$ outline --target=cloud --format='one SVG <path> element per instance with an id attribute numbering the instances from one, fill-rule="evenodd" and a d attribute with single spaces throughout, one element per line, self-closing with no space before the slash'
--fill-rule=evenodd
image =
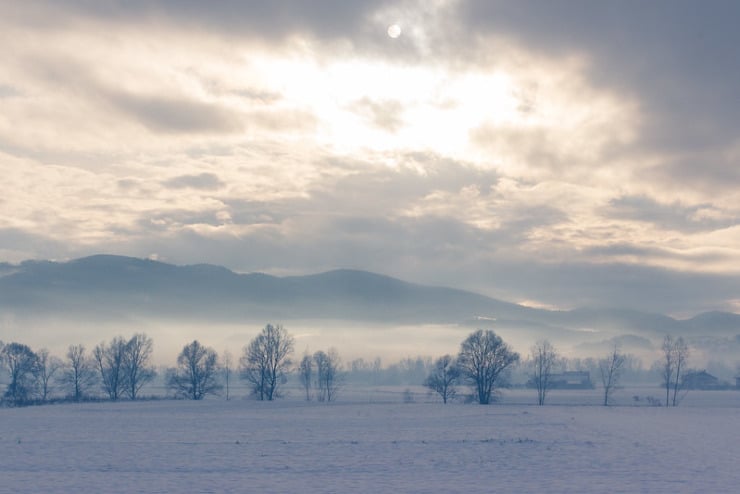
<path id="1" fill-rule="evenodd" d="M 131 117 L 152 131 L 168 133 L 210 133 L 239 132 L 244 127 L 238 114 L 217 104 L 202 102 L 183 97 L 140 95 L 108 89 L 101 92 L 108 104 Z"/>
<path id="2" fill-rule="evenodd" d="M 196 189 L 211 190 L 218 189 L 224 186 L 224 184 L 216 174 L 204 172 L 199 174 L 189 175 L 182 175 L 174 177 L 165 181 L 163 184 L 166 187 L 177 189 L 189 188 Z"/>
<path id="3" fill-rule="evenodd" d="M 68 245 L 62 240 L 56 239 L 41 233 L 33 233 L 20 228 L 0 228 L 0 258 L 4 261 L 16 263 L 31 259 L 46 260 L 65 259 L 68 253 L 74 251 L 74 247 Z"/>
<path id="4" fill-rule="evenodd" d="M 0 99 L 6 98 L 10 98 L 18 96 L 21 94 L 17 89 L 10 85 L 0 84 Z"/>
<path id="5" fill-rule="evenodd" d="M 736 225 L 740 222 L 740 216 L 730 215 L 708 203 L 686 206 L 677 201 L 671 204 L 662 204 L 651 198 L 643 195 L 637 196 L 622 196 L 611 200 L 606 213 L 609 217 L 641 222 L 651 223 L 661 229 L 672 230 L 690 233 L 715 230 L 730 227 Z"/>
<path id="6" fill-rule="evenodd" d="M 266 2 L 229 0 L 212 5 L 192 0 L 110 1 L 14 2 L 0 21 L 0 102 L 0 159 L 5 186 L 0 203 L 0 249 L 8 257 L 64 257 L 106 252 L 143 256 L 156 252 L 172 263 L 212 262 L 240 270 L 307 273 L 340 267 L 370 269 L 417 281 L 475 289 L 498 297 L 568 307 L 591 304 L 620 305 L 677 312 L 729 307 L 739 288 L 722 273 L 737 273 L 739 220 L 738 113 L 732 105 L 739 79 L 734 60 L 736 4 L 722 1 L 701 8 L 684 1 L 651 4 L 575 2 L 330 0 Z M 393 41 L 384 32 L 390 22 L 402 23 L 404 35 Z"/>
<path id="7" fill-rule="evenodd" d="M 93 2 L 82 0 L 72 0 L 64 4 L 63 9 L 56 2 L 46 1 L 44 9 L 16 8 L 22 16 L 38 21 L 40 16 L 51 10 L 63 15 L 93 19 L 107 23 L 156 23 L 160 25 L 184 25 L 188 28 L 219 32 L 229 36 L 257 36 L 275 40 L 303 31 L 324 37 L 349 36 L 360 28 L 370 14 L 389 2 L 385 0 L 319 0 L 308 3 L 300 0 L 283 0 L 276 2 L 266 2 L 258 0 L 223 0 L 216 6 L 208 5 L 196 0 L 144 0 Z"/>
<path id="8" fill-rule="evenodd" d="M 403 106 L 401 102 L 392 100 L 376 101 L 367 98 L 363 98 L 355 103 L 353 106 L 354 111 L 363 116 L 373 125 L 388 132 L 392 133 L 403 126 Z"/>
<path id="9" fill-rule="evenodd" d="M 689 151 L 661 159 L 660 162 L 644 170 L 644 177 L 652 182 L 664 184 L 668 187 L 672 187 L 684 195 L 693 195 L 699 193 L 714 200 L 718 199 L 718 192 L 731 195 L 740 185 L 740 169 L 737 165 L 740 158 L 740 143 L 734 142 L 725 147 L 721 146 L 710 151 Z"/>
<path id="10" fill-rule="evenodd" d="M 587 75 L 596 86 L 611 89 L 627 98 L 637 97 L 641 109 L 640 148 L 649 150 L 693 153 L 697 150 L 728 147 L 737 137 L 733 129 L 740 127 L 740 113 L 727 103 L 736 99 L 736 89 L 740 83 L 740 67 L 732 62 L 740 36 L 733 21 L 740 15 L 740 4 L 729 0 L 719 0 L 708 7 L 689 0 L 651 2 L 639 5 L 629 2 L 611 3 L 583 1 L 523 2 L 479 0 L 468 0 L 460 3 L 460 19 L 472 32 L 508 38 L 539 53 L 554 57 L 577 55 L 587 60 Z M 663 178 L 680 179 L 683 168 L 679 161 L 673 166 L 665 164 L 672 171 Z M 704 171 L 722 174 L 724 166 Z"/>

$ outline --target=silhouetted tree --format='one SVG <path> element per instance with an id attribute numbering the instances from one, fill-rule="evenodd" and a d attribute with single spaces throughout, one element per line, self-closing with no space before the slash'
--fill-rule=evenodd
<path id="1" fill-rule="evenodd" d="M 100 376 L 100 380 L 103 390 L 111 400 L 117 400 L 123 392 L 125 387 L 125 372 L 124 368 L 126 355 L 126 341 L 121 337 L 114 337 L 109 344 L 101 343 L 96 346 L 93 351 L 93 356 Z"/>
<path id="2" fill-rule="evenodd" d="M 547 340 L 540 340 L 532 347 L 530 351 L 533 367 L 533 375 L 532 379 L 537 390 L 538 398 L 538 405 L 544 405 L 546 396 L 551 384 L 551 377 L 554 371 L 558 356 L 556 351 L 552 344 Z"/>
<path id="3" fill-rule="evenodd" d="M 285 374 L 291 363 L 289 356 L 293 351 L 293 339 L 281 325 L 275 325 L 267 324 L 260 334 L 245 347 L 243 355 L 240 360 L 241 368 L 241 377 L 251 385 L 253 394 L 260 400 L 273 400 L 279 396 L 278 387 L 286 381 Z"/>
<path id="4" fill-rule="evenodd" d="M 230 389 L 231 375 L 233 371 L 232 364 L 233 366 L 233 361 L 232 354 L 226 349 L 222 354 L 222 368 L 224 380 L 225 393 L 225 397 L 226 401 L 230 401 Z"/>
<path id="5" fill-rule="evenodd" d="M 304 389 L 305 393 L 306 401 L 311 401 L 311 390 L 313 374 L 313 361 L 311 355 L 305 354 L 302 359 L 299 365 L 298 369 L 299 379 Z"/>
<path id="6" fill-rule="evenodd" d="M 332 348 L 327 352 L 319 351 L 315 353 L 313 357 L 316 367 L 317 381 L 316 379 L 318 393 L 317 397 L 318 401 L 326 401 L 330 402 L 335 400 L 337 394 L 343 383 L 343 375 L 340 368 L 341 364 L 340 358 L 336 349 Z"/>
<path id="7" fill-rule="evenodd" d="M 123 363 L 124 387 L 125 392 L 130 399 L 135 400 L 142 387 L 147 383 L 153 380 L 156 375 L 156 371 L 151 364 L 151 356 L 153 349 L 153 340 L 146 335 L 141 333 L 135 335 L 126 343 Z"/>
<path id="8" fill-rule="evenodd" d="M 610 398 L 614 391 L 617 387 L 622 373 L 622 369 L 626 360 L 626 356 L 620 353 L 618 345 L 614 344 L 611 352 L 604 358 L 599 361 L 599 367 L 601 379 L 604 390 L 604 406 L 608 406 Z"/>
<path id="9" fill-rule="evenodd" d="M 37 392 L 38 386 L 38 359 L 36 354 L 26 345 L 14 342 L 4 345 L 0 354 L 0 359 L 8 373 L 9 381 L 3 397 L 11 404 L 16 405 L 22 405 L 26 404 L 33 399 Z"/>
<path id="10" fill-rule="evenodd" d="M 202 345 L 195 339 L 193 342 L 185 346 L 179 355 L 177 361 L 177 368 L 170 371 L 167 380 L 168 387 L 174 391 L 176 395 L 195 400 L 203 399 L 207 394 L 216 393 L 222 388 L 217 380 L 218 364 L 217 353 L 212 349 Z"/>
<path id="11" fill-rule="evenodd" d="M 481 404 L 489 404 L 494 390 L 503 371 L 519 360 L 519 355 L 511 350 L 507 344 L 491 330 L 484 331 L 479 329 L 463 341 L 457 360 L 461 374 L 469 379 L 475 391 L 477 400 Z"/>
<path id="12" fill-rule="evenodd" d="M 96 383 L 96 376 L 93 362 L 87 357 L 84 345 L 70 345 L 66 356 L 67 360 L 65 363 L 62 374 L 61 381 L 71 399 L 79 401 L 85 398 L 90 389 Z"/>
<path id="13" fill-rule="evenodd" d="M 38 362 L 39 393 L 42 401 L 47 401 L 53 390 L 54 377 L 63 366 L 63 362 L 58 358 L 51 355 L 47 349 L 42 349 L 37 352 Z"/>
<path id="14" fill-rule="evenodd" d="M 666 335 L 661 348 L 663 353 L 663 358 L 661 368 L 661 372 L 666 393 L 666 406 L 677 406 L 679 401 L 678 394 L 682 387 L 683 381 L 683 377 L 687 369 L 689 353 L 689 347 L 682 337 L 675 339 L 670 335 Z"/>
<path id="15" fill-rule="evenodd" d="M 452 355 L 444 355 L 435 361 L 431 372 L 424 382 L 424 386 L 439 394 L 445 404 L 456 396 L 456 386 L 459 380 L 460 372 Z"/>

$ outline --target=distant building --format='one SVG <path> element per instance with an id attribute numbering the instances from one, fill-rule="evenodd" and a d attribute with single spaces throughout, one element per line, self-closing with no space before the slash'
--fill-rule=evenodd
<path id="1" fill-rule="evenodd" d="M 562 373 L 551 375 L 551 389 L 593 389 L 594 386 L 590 378 L 590 373 L 587 371 L 570 371 Z"/>
<path id="2" fill-rule="evenodd" d="M 550 374 L 548 385 L 548 389 L 593 389 L 594 386 L 590 378 L 590 373 L 587 371 L 566 371 L 568 372 Z M 526 383 L 527 387 L 533 388 L 537 385 L 532 378 Z"/>
<path id="3" fill-rule="evenodd" d="M 707 390 L 726 389 L 728 385 L 727 383 L 721 383 L 718 378 L 710 374 L 704 370 L 700 371 L 696 371 L 688 372 L 683 378 L 683 385 L 685 389 L 698 390 Z"/>

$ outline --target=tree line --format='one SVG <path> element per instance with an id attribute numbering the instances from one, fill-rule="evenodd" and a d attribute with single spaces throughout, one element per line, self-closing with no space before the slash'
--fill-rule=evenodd
<path id="1" fill-rule="evenodd" d="M 460 386 L 471 387 L 472 393 L 469 397 L 481 404 L 490 404 L 496 390 L 508 384 L 507 369 L 520 362 L 520 356 L 515 352 L 492 331 L 477 330 L 464 340 L 457 356 L 447 354 L 435 360 L 431 371 L 425 380 L 424 385 L 439 396 L 445 404 L 456 397 Z M 661 357 L 653 366 L 660 371 L 662 387 L 665 391 L 665 406 L 677 406 L 688 389 L 685 377 L 689 374 L 688 361 L 690 349 L 684 338 L 665 335 L 661 349 Z M 538 405 L 545 405 L 547 394 L 555 387 L 553 379 L 557 371 L 565 367 L 565 358 L 561 357 L 553 345 L 548 340 L 541 340 L 531 347 L 529 357 L 526 363 L 529 370 L 529 383 L 536 389 Z M 607 354 L 595 362 L 598 377 L 602 386 L 602 402 L 605 407 L 611 403 L 615 391 L 620 388 L 626 365 L 633 357 L 620 351 L 619 345 L 615 343 Z"/>
<path id="2" fill-rule="evenodd" d="M 164 371 L 164 384 L 176 397 L 199 400 L 209 395 L 223 393 L 229 399 L 233 373 L 248 385 L 251 395 L 257 399 L 270 401 L 280 397 L 291 372 L 297 376 L 306 400 L 335 401 L 347 377 L 336 349 L 306 354 L 293 363 L 294 339 L 282 325 L 267 324 L 256 337 L 245 346 L 235 369 L 230 353 L 224 351 L 221 360 L 215 350 L 195 340 L 182 347 L 175 366 Z M 26 345 L 14 342 L 0 345 L 0 363 L 8 375 L 8 384 L 3 395 L 4 404 L 18 406 L 49 401 L 53 391 L 61 390 L 67 400 L 80 401 L 92 398 L 97 387 L 108 400 L 138 399 L 143 387 L 158 375 L 151 361 L 153 340 L 140 332 L 127 339 L 119 336 L 97 345 L 88 353 L 84 345 L 70 345 L 63 360 L 53 356 L 44 348 L 36 352 Z M 458 397 L 461 386 L 470 390 L 469 400 L 488 405 L 494 400 L 498 390 L 508 384 L 508 371 L 521 361 L 521 357 L 493 331 L 479 329 L 468 336 L 461 344 L 457 355 L 445 355 L 433 361 L 422 383 L 445 403 Z M 666 406 L 678 406 L 683 392 L 682 377 L 687 371 L 689 348 L 685 340 L 668 335 L 663 341 L 662 357 L 656 365 L 660 368 Z M 556 371 L 564 360 L 549 341 L 543 339 L 532 346 L 527 362 L 531 386 L 536 388 L 538 405 L 544 405 Z M 614 392 L 619 386 L 628 357 L 615 345 L 607 355 L 598 361 L 598 373 L 602 384 L 604 405 L 609 405 Z M 351 368 L 360 370 L 368 367 L 364 361 L 354 361 Z M 427 370 L 423 361 L 410 362 L 405 365 Z M 381 365 L 378 358 L 370 367 L 377 369 Z"/>
<path id="3" fill-rule="evenodd" d="M 94 389 L 98 388 L 108 400 L 115 401 L 123 398 L 134 400 L 139 398 L 142 387 L 153 380 L 158 375 L 152 363 L 153 340 L 144 334 L 136 334 L 129 339 L 115 337 L 111 341 L 98 344 L 90 353 L 83 344 L 70 345 L 63 359 L 53 356 L 45 349 L 35 352 L 27 345 L 15 342 L 4 344 L 0 341 L 0 363 L 6 372 L 9 381 L 2 396 L 2 402 L 13 407 L 49 401 L 53 391 L 58 389 L 62 391 L 66 400 L 81 401 L 94 397 Z M 259 400 L 273 400 L 281 396 L 280 387 L 287 382 L 287 375 L 292 369 L 291 355 L 294 350 L 294 339 L 283 326 L 268 324 L 244 349 L 238 367 L 239 377 L 249 385 L 251 393 Z M 164 379 L 167 387 L 176 397 L 199 400 L 210 394 L 220 393 L 226 386 L 228 399 L 232 363 L 227 353 L 221 362 L 216 351 L 195 340 L 183 347 L 177 358 L 176 366 L 165 371 Z M 311 358 L 304 358 L 299 367 L 309 397 L 314 382 L 319 401 L 334 401 L 341 381 L 340 361 L 336 350 L 316 352 Z"/>

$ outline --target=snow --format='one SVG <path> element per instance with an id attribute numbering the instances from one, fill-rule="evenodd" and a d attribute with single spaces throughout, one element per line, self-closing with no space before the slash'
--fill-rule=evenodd
<path id="1" fill-rule="evenodd" d="M 560 405 L 539 407 L 518 403 L 487 406 L 458 404 L 342 401 L 330 404 L 300 402 L 297 397 L 269 403 L 247 400 L 163 401 L 69 404 L 0 410 L 1 492 L 404 492 L 735 492 L 740 479 L 738 471 L 740 407 L 716 406 L 719 399 L 714 394 L 709 406 L 681 406 L 674 408 L 639 406 L 612 407 Z M 723 393 L 733 404 L 738 392 Z"/>

